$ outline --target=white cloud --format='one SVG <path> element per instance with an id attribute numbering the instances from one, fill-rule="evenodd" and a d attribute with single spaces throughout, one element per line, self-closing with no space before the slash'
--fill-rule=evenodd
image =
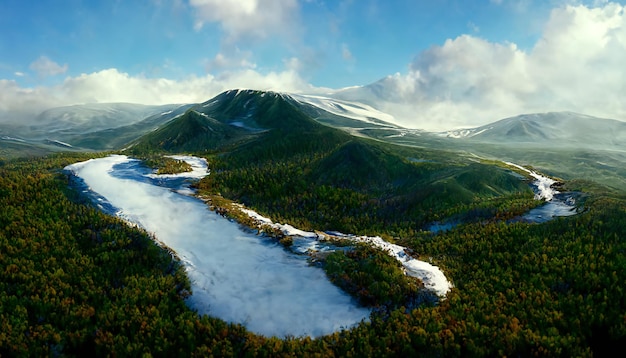
<path id="1" fill-rule="evenodd" d="M 65 73 L 69 67 L 66 63 L 62 66 L 53 61 L 45 56 L 40 56 L 39 58 L 30 64 L 29 68 L 37 73 L 41 77 L 45 77 L 57 75 Z"/>
<path id="2" fill-rule="evenodd" d="M 299 76 L 295 70 L 288 68 L 279 72 L 261 73 L 251 69 L 221 72 L 218 76 L 208 75 L 201 77 L 192 76 L 181 80 L 174 80 L 163 78 L 149 78 L 142 76 L 132 76 L 114 69 L 109 69 L 67 78 L 59 85 L 47 87 L 23 88 L 14 80 L 0 80 L 0 121 L 22 120 L 32 118 L 44 110 L 49 108 L 80 103 L 109 102 L 127 102 L 147 104 L 194 103 L 205 101 L 225 90 L 236 88 L 245 88 L 291 92 L 314 92 L 318 91 Z"/>
<path id="3" fill-rule="evenodd" d="M 303 65 L 302 61 L 298 58 L 296 57 L 292 57 L 284 60 L 283 61 L 285 68 L 291 71 L 299 72 L 302 69 Z"/>
<path id="4" fill-rule="evenodd" d="M 435 129 L 478 125 L 521 113 L 555 111 L 573 111 L 599 116 L 626 120 L 626 103 L 623 99 L 626 85 L 626 7 L 611 3 L 601 8 L 590 8 L 583 6 L 566 6 L 553 10 L 540 39 L 530 51 L 523 51 L 511 43 L 493 43 L 477 37 L 464 35 L 421 53 L 410 65 L 408 73 L 390 76 L 373 86 L 369 95 L 384 99 L 383 107 L 402 120 L 402 124 L 420 128 Z"/>
<path id="5" fill-rule="evenodd" d="M 246 52 L 236 51 L 236 54 L 232 56 L 227 55 L 221 52 L 217 54 L 214 58 L 206 61 L 206 65 L 205 67 L 207 72 L 212 72 L 226 69 L 241 68 L 246 68 L 253 69 L 257 67 L 256 63 L 249 61 L 253 54 L 250 52 Z"/>
<path id="6" fill-rule="evenodd" d="M 467 23 L 467 27 L 473 32 L 476 33 L 480 32 L 480 27 L 474 23 L 470 21 Z"/>
<path id="7" fill-rule="evenodd" d="M 354 61 L 354 59 L 353 55 L 350 50 L 347 44 L 343 43 L 345 44 L 342 44 L 342 56 L 344 60 L 349 61 Z"/>
<path id="8" fill-rule="evenodd" d="M 297 0 L 190 0 L 190 4 L 196 11 L 196 30 L 201 29 L 205 23 L 218 23 L 226 34 L 228 41 L 235 41 L 243 38 L 262 39 L 274 34 L 288 35 L 293 34 L 298 25 L 298 12 L 299 8 Z"/>

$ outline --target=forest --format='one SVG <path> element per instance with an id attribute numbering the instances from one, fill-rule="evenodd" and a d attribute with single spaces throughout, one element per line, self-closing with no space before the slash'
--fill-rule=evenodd
<path id="1" fill-rule="evenodd" d="M 359 283 L 378 288 L 390 283 L 396 290 L 373 291 L 362 298 L 364 304 L 375 305 L 382 300 L 397 302 L 354 328 L 322 337 L 262 337 L 246 331 L 245 327 L 195 313 L 185 305 L 185 297 L 191 294 L 187 277 L 174 252 L 158 245 L 149 234 L 102 213 L 69 187 L 68 178 L 62 171 L 63 166 L 95 156 L 91 154 L 67 153 L 32 159 L 3 160 L 0 164 L 0 275 L 0 356 L 12 356 L 348 356 L 603 356 L 626 344 L 626 242 L 626 200 L 622 194 L 589 182 L 575 181 L 566 183 L 569 189 L 586 193 L 583 213 L 541 224 L 509 223 L 504 220 L 510 211 L 522 212 L 532 205 L 526 193 L 468 202 L 460 206 L 448 206 L 437 213 L 462 213 L 472 219 L 449 231 L 434 234 L 386 214 L 388 209 L 355 216 L 352 208 L 362 208 L 363 194 L 345 187 L 305 186 L 300 190 L 274 191 L 266 182 L 269 175 L 288 176 L 299 168 L 286 161 L 277 174 L 260 165 L 244 175 L 222 166 L 220 174 L 198 184 L 199 189 L 246 201 L 252 207 L 272 217 L 280 207 L 283 220 L 298 226 L 338 227 L 360 233 L 383 233 L 425 260 L 432 259 L 444 270 L 455 286 L 445 299 L 435 303 L 429 300 L 406 302 L 396 299 L 420 287 L 418 283 L 394 285 L 395 273 L 363 277 L 345 274 L 359 267 L 366 272 L 369 262 L 387 262 L 375 252 L 357 251 L 352 254 L 336 254 L 329 258 L 329 277 L 345 287 Z M 320 203 L 317 216 L 300 217 L 310 199 Z M 334 210 L 345 210 L 346 216 L 335 223 L 325 219 Z M 250 193 L 262 187 L 269 193 L 253 197 Z M 421 223 L 437 218 L 426 213 Z M 219 166 L 218 158 L 208 158 L 211 165 Z M 246 186 L 232 184 L 247 178 Z M 284 185 L 300 185 L 296 175 L 294 181 Z"/>

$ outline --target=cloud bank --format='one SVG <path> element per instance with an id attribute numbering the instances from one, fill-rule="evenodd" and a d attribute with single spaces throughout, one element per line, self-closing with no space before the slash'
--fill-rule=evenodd
<path id="1" fill-rule="evenodd" d="M 149 78 L 141 75 L 133 76 L 113 68 L 74 77 L 68 77 L 59 85 L 47 87 L 24 88 L 12 80 L 0 80 L 0 123 L 7 122 L 28 121 L 44 110 L 54 107 L 83 103 L 125 102 L 147 104 L 194 103 L 202 102 L 226 90 L 236 88 L 248 88 L 291 92 L 316 91 L 314 87 L 306 83 L 295 70 L 289 68 L 279 72 L 261 73 L 253 69 L 244 69 L 233 71 L 223 71 L 218 75 L 193 76 L 180 80 L 174 80 L 163 78 Z"/>
<path id="2" fill-rule="evenodd" d="M 571 111 L 612 118 L 626 120 L 626 102 L 622 99 L 626 89 L 626 29 L 626 6 L 610 3 L 603 7 L 567 6 L 553 10 L 541 37 L 530 50 L 519 49 L 514 43 L 495 43 L 470 35 L 463 35 L 422 52 L 411 62 L 407 73 L 390 76 L 369 87 L 349 90 L 339 94 L 345 97 L 375 101 L 379 106 L 395 115 L 402 125 L 430 129 L 446 129 L 479 125 L 503 118 L 524 113 L 555 111 Z"/>
<path id="3" fill-rule="evenodd" d="M 398 124 L 432 130 L 443 130 L 481 125 L 500 119 L 525 113 L 556 111 L 573 111 L 596 116 L 626 120 L 626 102 L 622 99 L 626 89 L 626 16 L 626 6 L 602 2 L 599 7 L 565 6 L 553 9 L 540 37 L 532 46 L 523 49 L 511 42 L 492 42 L 476 35 L 461 35 L 417 54 L 405 72 L 391 75 L 371 85 L 335 92 L 340 98 L 361 100 L 395 116 Z M 255 66 L 252 52 L 234 50 L 225 51 L 206 61 L 206 70 L 215 72 L 202 76 L 191 76 L 177 80 L 133 75 L 112 68 L 67 78 L 55 86 L 24 87 L 14 80 L 0 80 L 0 122 L 34 117 L 40 112 L 51 107 L 88 102 L 130 102 L 153 104 L 201 102 L 227 89 L 244 88 L 318 94 L 327 90 L 310 85 L 302 75 L 310 64 L 302 58 L 294 57 L 283 60 L 282 70 L 271 71 Z M 298 25 L 293 23 L 299 11 L 296 0 L 259 0 L 220 2 L 213 0 L 193 0 L 189 3 L 195 10 L 199 22 L 219 24 L 228 38 L 239 40 L 246 38 L 266 38 L 282 31 L 296 31 Z M 60 65 L 42 56 L 30 68 L 41 76 L 59 75 L 67 70 L 67 65 Z M 347 44 L 340 49 L 344 60 L 351 63 L 355 61 Z"/>
<path id="4" fill-rule="evenodd" d="M 264 39 L 271 35 L 291 34 L 298 27 L 297 22 L 299 6 L 297 0 L 190 0 L 190 4 L 196 11 L 196 22 L 195 26 L 198 30 L 203 27 L 205 23 L 217 23 L 225 33 L 227 42 L 237 41 L 243 39 Z"/>

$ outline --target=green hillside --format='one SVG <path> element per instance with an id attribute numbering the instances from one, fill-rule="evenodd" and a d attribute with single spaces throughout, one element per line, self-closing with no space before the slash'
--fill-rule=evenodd
<path id="1" fill-rule="evenodd" d="M 311 118 L 294 100 L 277 93 L 253 91 L 228 91 L 190 109 L 187 113 L 135 142 L 130 150 L 136 154 L 193 152 L 209 158 L 213 174 L 197 185 L 207 193 L 219 193 L 225 197 L 249 205 L 265 214 L 305 228 L 375 234 L 388 228 L 397 233 L 419 230 L 427 226 L 429 222 L 455 215 L 468 215 L 479 207 L 492 207 L 527 201 L 523 207 L 533 205 L 531 191 L 526 183 L 509 174 L 505 169 L 477 162 L 458 153 L 396 146 L 353 136 L 346 132 L 323 124 Z M 494 201 L 486 205 L 482 199 Z"/>
<path id="2" fill-rule="evenodd" d="M 247 90 L 225 92 L 205 102 L 192 107 L 184 114 L 132 143 L 129 151 L 137 155 L 190 152 L 209 157 L 213 174 L 197 185 L 208 194 L 220 194 L 229 199 L 244 203 L 269 216 L 309 229 L 336 230 L 357 233 L 382 234 L 385 229 L 396 234 L 421 230 L 431 222 L 459 215 L 471 220 L 477 220 L 504 210 L 510 205 L 524 208 L 533 205 L 531 190 L 526 183 L 509 174 L 507 170 L 478 162 L 459 153 L 397 146 L 354 136 L 345 131 L 322 124 L 308 115 L 310 109 L 289 97 L 278 93 Z"/>
<path id="3" fill-rule="evenodd" d="M 227 125 L 194 110 L 190 109 L 186 113 L 170 122 L 166 125 L 142 137 L 136 142 L 131 145 L 131 151 L 137 153 L 160 151 L 173 153 L 186 152 L 201 152 L 218 149 L 224 146 L 246 138 L 250 134 L 245 130 Z"/>
<path id="4" fill-rule="evenodd" d="M 184 303 L 190 286 L 185 271 L 174 254 L 155 244 L 150 235 L 98 211 L 78 193 L 68 188 L 71 180 L 59 170 L 67 164 L 88 159 L 95 154 L 65 153 L 37 159 L 6 159 L 19 148 L 12 142 L 0 156 L 0 356 L 342 356 L 430 356 L 604 356 L 626 345 L 625 291 L 626 273 L 626 198 L 619 192 L 583 180 L 567 181 L 563 190 L 583 191 L 584 209 L 580 214 L 539 224 L 506 221 L 538 204 L 527 184 L 505 168 L 460 151 L 476 152 L 460 145 L 453 151 L 433 149 L 445 139 L 417 135 L 404 137 L 412 146 L 361 138 L 319 123 L 281 94 L 251 91 L 229 91 L 198 105 L 134 142 L 131 149 L 136 155 L 189 152 L 208 158 L 211 174 L 197 184 L 200 193 L 214 199 L 239 201 L 277 221 L 312 230 L 333 230 L 357 234 L 380 235 L 407 248 L 412 255 L 440 266 L 455 287 L 436 305 L 418 289 L 420 282 L 407 280 L 396 262 L 377 250 L 365 247 L 328 254 L 326 270 L 331 280 L 366 304 L 377 307 L 369 322 L 322 337 L 263 337 L 248 332 L 244 327 L 197 314 Z M 538 165 L 563 158 L 562 166 L 584 158 L 580 153 L 566 160 L 568 153 L 526 151 L 518 156 Z M 451 219 L 462 224 L 452 230 L 438 233 L 425 231 L 429 223 Z M 517 150 L 502 151 L 495 145 L 484 152 L 513 156 Z M 624 158 L 621 153 L 613 153 L 615 163 Z M 594 161 L 614 163 L 591 155 Z"/>
<path id="5" fill-rule="evenodd" d="M 412 308 L 400 307 L 350 329 L 313 339 L 306 337 L 262 337 L 213 317 L 199 316 L 184 304 L 189 283 L 179 262 L 168 252 L 157 246 L 148 234 L 105 215 L 87 204 L 83 198 L 67 188 L 67 177 L 58 173 L 61 167 L 93 156 L 73 154 L 33 160 L 8 161 L 0 164 L 0 261 L 0 355 L 5 356 L 423 356 L 608 356 L 626 344 L 625 297 L 623 284 L 626 280 L 625 256 L 626 206 L 623 198 L 609 197 L 594 189 L 582 214 L 540 225 L 520 223 L 480 222 L 434 236 L 422 233 L 404 236 L 398 242 L 425 259 L 432 257 L 456 286 L 439 305 Z M 372 253 L 364 262 L 348 263 L 348 267 L 367 269 L 368 260 L 378 258 Z M 348 259 L 333 256 L 334 262 Z"/>

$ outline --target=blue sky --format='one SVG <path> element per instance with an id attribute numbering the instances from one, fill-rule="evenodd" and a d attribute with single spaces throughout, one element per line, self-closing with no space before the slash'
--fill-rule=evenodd
<path id="1" fill-rule="evenodd" d="M 287 60 L 297 58 L 301 63 L 299 70 L 313 85 L 335 88 L 367 84 L 394 73 L 405 71 L 412 58 L 427 48 L 463 34 L 472 34 L 498 42 L 511 41 L 523 47 L 528 46 L 540 35 L 540 28 L 531 23 L 548 17 L 550 8 L 541 1 L 531 9 L 529 5 L 509 4 L 505 1 L 420 1 L 408 0 L 382 1 L 247 1 L 258 4 L 256 11 L 262 12 L 263 3 L 282 3 L 286 9 L 279 15 L 256 16 L 258 27 L 241 24 L 251 20 L 236 10 L 212 17 L 204 13 L 215 11 L 214 7 L 243 7 L 246 1 L 235 1 L 229 6 L 227 1 L 157 1 L 3 0 L 0 13 L 0 78 L 13 79 L 24 85 L 49 84 L 66 77 L 112 68 L 129 74 L 180 79 L 191 74 L 199 76 L 245 67 L 253 68 L 262 73 L 285 70 Z M 59 70 L 39 73 L 31 66 L 42 56 L 60 66 Z M 227 65 L 215 60 L 221 56 L 229 60 Z"/>
<path id="2" fill-rule="evenodd" d="M 608 56 L 611 63 L 619 63 L 618 52 L 626 48 L 621 36 L 624 31 L 624 2 L 557 0 L 356 0 L 334 1 L 312 0 L 164 0 L 126 1 L 120 0 L 3 0 L 0 4 L 0 86 L 6 95 L 0 95 L 0 113 L 9 112 L 18 104 L 37 102 L 36 108 L 80 102 L 122 101 L 152 103 L 198 101 L 231 87 L 254 87 L 299 92 L 315 92 L 352 86 L 366 85 L 391 76 L 422 86 L 414 99 L 434 96 L 454 100 L 456 88 L 437 88 L 432 80 L 426 88 L 423 80 L 432 74 L 432 61 L 454 61 L 450 66 L 482 73 L 498 65 L 498 48 L 505 47 L 530 58 L 549 36 L 555 36 L 554 25 L 567 27 L 568 19 L 591 19 L 608 28 L 601 36 L 614 36 L 619 47 Z M 463 58 L 476 53 L 476 47 L 494 53 L 483 58 L 485 69 L 464 68 Z M 48 101 L 34 100 L 35 95 L 54 94 Z M 414 100 L 403 95 L 388 96 L 403 102 Z M 465 55 L 450 59 L 455 49 L 463 49 Z M 475 83 L 463 83 L 460 87 L 477 88 Z M 578 34 L 572 32 L 571 39 L 576 43 Z M 626 111 L 621 107 L 615 114 L 624 115 Z M 458 81 L 451 76 L 442 81 Z M 561 49 L 554 47 L 551 51 L 561 53 Z"/>

